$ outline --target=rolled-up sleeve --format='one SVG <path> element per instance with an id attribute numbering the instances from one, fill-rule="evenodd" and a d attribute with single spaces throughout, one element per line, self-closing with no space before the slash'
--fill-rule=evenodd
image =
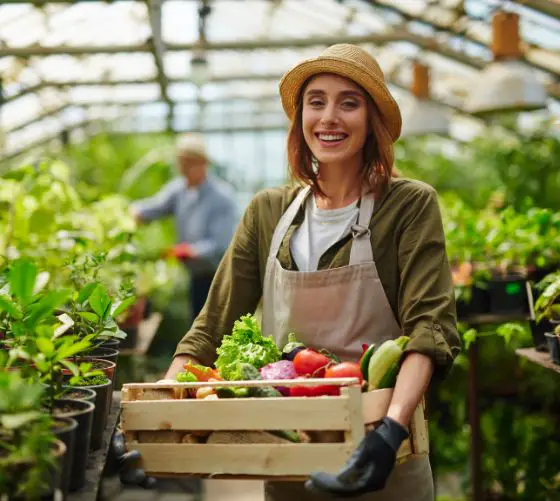
<path id="1" fill-rule="evenodd" d="M 178 344 L 175 355 L 189 355 L 208 366 L 212 365 L 216 358 L 216 350 L 225 334 L 231 333 L 235 320 L 244 315 L 255 311 L 262 294 L 262 284 L 260 274 L 256 214 L 257 201 L 256 196 L 248 206 L 229 246 L 219 265 L 211 286 L 206 303 L 190 329 Z"/>
<path id="2" fill-rule="evenodd" d="M 144 221 L 152 221 L 172 214 L 174 210 L 177 196 L 184 186 L 184 180 L 180 178 L 176 178 L 168 183 L 157 193 L 151 197 L 137 201 L 132 204 L 133 210 L 134 208 Z"/>
<path id="3" fill-rule="evenodd" d="M 407 209 L 407 214 L 402 223 L 398 249 L 398 260 L 400 276 L 399 303 L 399 314 L 403 334 L 411 337 L 406 352 L 419 352 L 431 358 L 435 366 L 435 378 L 440 379 L 446 376 L 461 348 L 461 342 L 457 329 L 455 300 L 452 279 L 446 253 L 444 232 L 436 192 L 430 186 L 422 184 L 414 194 Z"/>

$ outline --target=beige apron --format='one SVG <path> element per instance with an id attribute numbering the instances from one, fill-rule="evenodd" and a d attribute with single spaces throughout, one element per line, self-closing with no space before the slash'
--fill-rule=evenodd
<path id="1" fill-rule="evenodd" d="M 336 354 L 342 359 L 357 361 L 361 354 L 363 343 L 371 344 L 398 337 L 401 331 L 393 313 L 379 278 L 372 251 L 369 226 L 374 207 L 374 198 L 366 193 L 362 198 L 357 224 L 352 227 L 353 238 L 349 266 L 314 272 L 303 272 L 284 270 L 276 258 L 282 241 L 302 204 L 311 191 L 308 187 L 302 189 L 279 221 L 273 236 L 265 274 L 263 298 L 263 334 L 272 335 L 279 346 L 283 346 L 289 332 L 294 331 L 300 341 L 311 347 L 324 348 Z M 364 501 L 433 501 L 434 497 L 432 476 L 428 457 L 407 461 L 394 469 L 383 491 L 358 498 Z M 301 483 L 285 482 L 268 482 L 265 488 L 267 501 L 326 500 L 333 497 L 312 495 L 306 491 Z"/>

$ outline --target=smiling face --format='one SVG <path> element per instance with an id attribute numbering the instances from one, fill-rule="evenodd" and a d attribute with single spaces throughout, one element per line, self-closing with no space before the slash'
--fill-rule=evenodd
<path id="1" fill-rule="evenodd" d="M 302 126 L 305 142 L 320 165 L 340 164 L 347 166 L 354 165 L 361 167 L 363 160 L 363 149 L 368 133 L 368 113 L 366 97 L 361 87 L 349 79 L 332 74 L 321 74 L 311 79 L 303 93 L 302 114 Z"/>

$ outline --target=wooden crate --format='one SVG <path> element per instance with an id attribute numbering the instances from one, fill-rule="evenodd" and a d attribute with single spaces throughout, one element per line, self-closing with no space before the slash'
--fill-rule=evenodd
<path id="1" fill-rule="evenodd" d="M 121 426 L 127 437 L 127 448 L 140 451 L 145 471 L 153 476 L 175 476 L 192 475 L 216 478 L 255 478 L 281 480 L 301 480 L 314 471 L 338 472 L 364 435 L 366 426 L 377 422 L 386 414 L 393 390 L 387 389 L 362 393 L 356 378 L 329 379 L 328 384 L 341 386 L 341 396 L 259 398 L 207 400 L 185 399 L 185 391 L 204 386 L 278 386 L 325 385 L 325 379 L 234 382 L 124 384 L 122 392 Z M 186 435 L 219 430 L 228 431 L 303 430 L 310 432 L 339 431 L 343 441 L 332 443 L 241 443 L 215 444 L 182 442 Z M 399 462 L 428 453 L 428 439 L 423 404 L 417 407 L 410 425 L 410 438 L 404 442 L 397 455 Z"/>

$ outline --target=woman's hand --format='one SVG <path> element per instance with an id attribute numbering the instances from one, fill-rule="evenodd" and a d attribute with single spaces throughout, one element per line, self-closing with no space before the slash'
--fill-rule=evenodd
<path id="1" fill-rule="evenodd" d="M 334 475 L 322 472 L 314 473 L 306 483 L 306 488 L 311 491 L 325 492 L 344 498 L 356 497 L 367 493 L 383 489 L 395 464 L 397 451 L 402 443 L 409 435 L 407 429 L 389 417 L 385 417 L 378 428 L 367 433 L 344 467 L 338 474 Z"/>
<path id="2" fill-rule="evenodd" d="M 407 427 L 430 382 L 434 368 L 432 360 L 427 356 L 414 352 L 408 354 L 402 363 L 387 414 L 380 426 L 366 435 L 343 469 L 336 476 L 321 472 L 312 474 L 305 487 L 310 490 L 323 491 L 343 497 L 355 497 L 365 493 L 383 489 L 388 478 L 395 464 L 397 451 L 402 443 L 408 436 Z"/>
<path id="3" fill-rule="evenodd" d="M 200 362 L 193 357 L 186 355 L 179 355 L 174 358 L 167 371 L 164 377 L 165 380 L 171 380 L 175 382 L 177 374 L 184 371 L 184 365 L 190 362 L 197 365 L 200 365 Z"/>

